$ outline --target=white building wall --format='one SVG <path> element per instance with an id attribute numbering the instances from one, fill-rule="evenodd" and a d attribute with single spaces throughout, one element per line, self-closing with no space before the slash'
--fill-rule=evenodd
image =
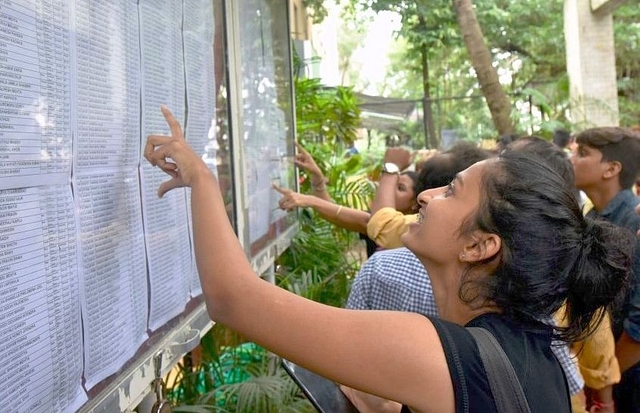
<path id="1" fill-rule="evenodd" d="M 338 36 L 338 30 L 340 22 L 340 12 L 339 7 L 331 2 L 326 2 L 325 5 L 328 11 L 328 15 L 321 24 L 316 24 L 312 26 L 311 42 L 314 56 L 321 57 L 311 65 L 311 70 L 310 77 L 322 79 L 323 84 L 329 86 L 338 86 L 341 82 L 339 67 Z"/>
<path id="2" fill-rule="evenodd" d="M 581 129 L 597 126 L 617 126 L 619 122 L 613 26 L 613 19 L 611 14 L 597 15 L 592 13 L 589 2 L 584 0 L 565 0 L 564 9 L 564 19 L 567 60 L 567 69 L 570 82 L 571 116 L 573 122 Z"/>

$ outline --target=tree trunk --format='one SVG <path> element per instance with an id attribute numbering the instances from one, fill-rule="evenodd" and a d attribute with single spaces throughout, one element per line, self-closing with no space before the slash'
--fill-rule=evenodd
<path id="1" fill-rule="evenodd" d="M 460 30 L 483 93 L 487 102 L 493 121 L 499 135 L 514 133 L 514 128 L 510 115 L 512 106 L 499 80 L 498 75 L 492 64 L 492 56 L 484 40 L 483 34 L 476 17 L 471 0 L 454 0 L 454 5 Z"/>
<path id="2" fill-rule="evenodd" d="M 436 133 L 433 118 L 432 103 L 430 93 L 430 84 L 429 75 L 428 56 L 427 45 L 423 43 L 421 46 L 422 74 L 423 74 L 423 91 L 424 95 L 423 104 L 423 113 L 425 125 L 425 144 L 427 148 L 438 148 L 439 144 L 439 138 Z"/>

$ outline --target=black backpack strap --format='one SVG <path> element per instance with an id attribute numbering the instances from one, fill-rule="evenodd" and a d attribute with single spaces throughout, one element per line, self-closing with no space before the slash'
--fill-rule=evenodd
<path id="1" fill-rule="evenodd" d="M 487 376 L 496 406 L 499 413 L 531 413 L 521 385 L 510 361 L 501 346 L 492 334 L 484 328 L 474 327 L 467 327 L 467 329 L 472 335 L 476 341 Z"/>

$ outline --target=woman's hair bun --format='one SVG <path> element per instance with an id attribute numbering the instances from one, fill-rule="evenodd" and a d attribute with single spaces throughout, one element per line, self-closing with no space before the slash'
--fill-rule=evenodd
<path id="1" fill-rule="evenodd" d="M 609 306 L 618 306 L 625 296 L 631 272 L 631 264 L 636 245 L 635 235 L 630 231 L 603 220 L 595 220 L 587 218 L 573 269 L 568 278 L 568 292 L 567 305 L 569 318 L 586 328 L 585 335 L 590 333 L 597 324 L 585 316 L 591 313 L 603 313 L 599 310 Z"/>

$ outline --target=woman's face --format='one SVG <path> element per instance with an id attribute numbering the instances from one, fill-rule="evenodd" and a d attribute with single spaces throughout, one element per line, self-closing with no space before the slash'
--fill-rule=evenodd
<path id="1" fill-rule="evenodd" d="M 418 199 L 420 206 L 418 223 L 412 224 L 408 232 L 403 235 L 402 240 L 406 247 L 420 258 L 431 262 L 443 264 L 455 262 L 463 252 L 465 238 L 459 232 L 462 225 L 478 208 L 481 196 L 482 175 L 495 164 L 495 160 L 487 160 L 475 164 L 458 174 L 449 186 L 431 189 L 425 191 L 419 194 Z"/>
<path id="2" fill-rule="evenodd" d="M 396 204 L 396 210 L 406 214 L 415 212 L 417 208 L 416 197 L 413 180 L 407 175 L 400 175 L 398 181 L 396 188 L 395 200 Z"/>

